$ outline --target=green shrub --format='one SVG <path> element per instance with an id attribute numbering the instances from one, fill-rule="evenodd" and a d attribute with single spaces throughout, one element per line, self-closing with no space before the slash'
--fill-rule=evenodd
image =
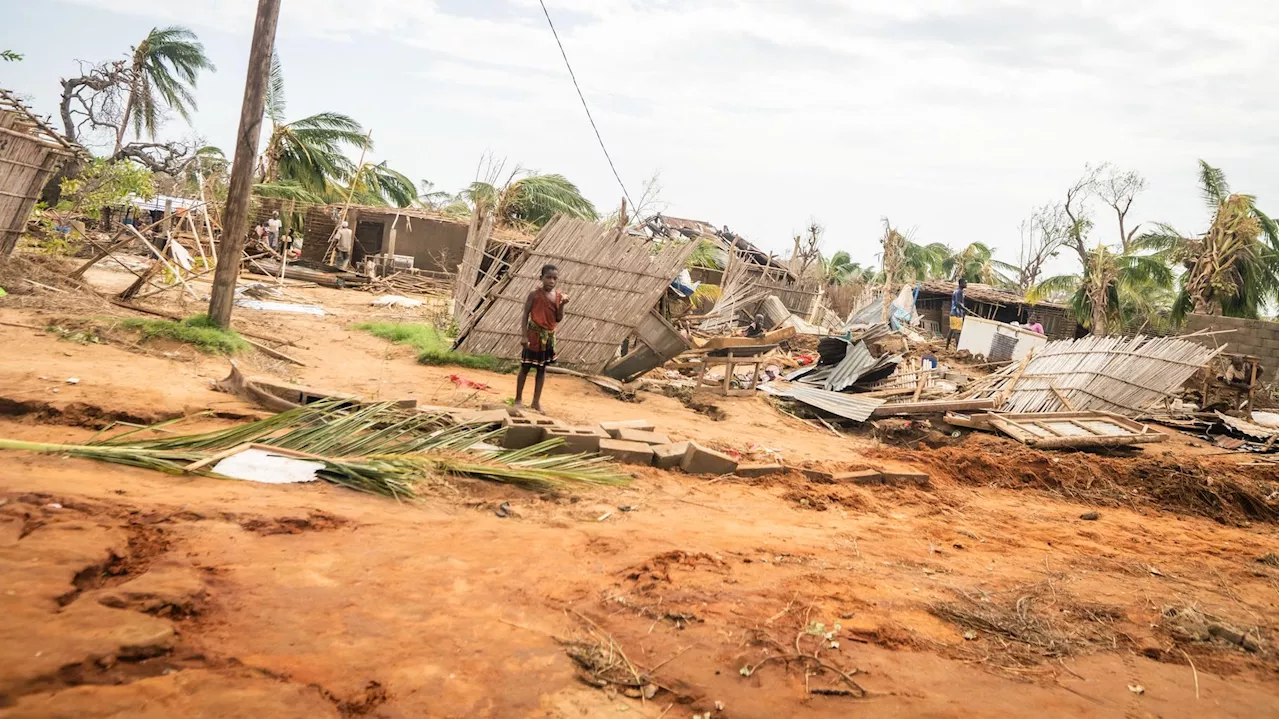
<path id="1" fill-rule="evenodd" d="M 426 365 L 452 365 L 475 369 L 497 372 L 510 372 L 514 367 L 512 363 L 489 355 L 475 355 L 457 352 L 451 350 L 452 342 L 437 329 L 428 325 L 412 323 L 399 323 L 374 322 L 357 324 L 356 329 L 363 330 L 388 341 L 413 347 L 418 351 L 417 359 L 419 363 Z"/>
<path id="2" fill-rule="evenodd" d="M 250 345 L 236 332 L 218 327 L 205 315 L 197 315 L 181 321 L 165 320 L 153 320 L 129 318 L 121 320 L 120 326 L 140 331 L 144 339 L 162 338 L 191 344 L 203 352 L 221 354 L 234 354 L 249 349 Z"/>

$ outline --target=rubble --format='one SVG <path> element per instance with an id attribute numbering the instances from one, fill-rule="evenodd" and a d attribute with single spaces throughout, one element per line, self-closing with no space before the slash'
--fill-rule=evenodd
<path id="1" fill-rule="evenodd" d="M 739 464 L 733 473 L 738 476 L 746 478 L 754 478 L 786 473 L 787 469 L 784 465 L 768 463 L 751 463 L 747 464 Z"/>
<path id="2" fill-rule="evenodd" d="M 563 441 L 563 446 L 553 450 L 554 453 L 571 454 L 580 454 L 602 452 L 601 445 L 603 439 L 600 433 L 591 428 L 556 426 L 548 426 L 543 429 L 543 441 L 559 439 Z"/>
<path id="3" fill-rule="evenodd" d="M 681 442 L 677 443 L 652 446 L 653 466 L 664 469 L 673 469 L 680 466 L 689 447 L 689 442 Z"/>
<path id="4" fill-rule="evenodd" d="M 647 465 L 652 464 L 655 452 L 652 446 L 644 443 L 613 439 L 598 439 L 598 449 L 601 454 L 624 464 Z"/>
<path id="5" fill-rule="evenodd" d="M 656 427 L 651 421 L 642 419 L 633 419 L 631 420 L 606 421 L 600 423 L 600 427 L 605 431 L 613 438 L 618 438 L 618 432 L 622 429 L 633 429 L 647 431 L 653 431 Z"/>
<path id="6" fill-rule="evenodd" d="M 704 447 L 696 442 L 689 442 L 680 466 L 688 474 L 713 474 L 718 475 L 731 474 L 738 468 L 738 462 L 726 454 Z"/>
<path id="7" fill-rule="evenodd" d="M 613 438 L 626 441 L 638 442 L 650 445 L 665 445 L 670 443 L 670 439 L 664 434 L 656 432 L 630 428 L 620 428 L 617 433 L 610 436 Z"/>
<path id="8" fill-rule="evenodd" d="M 534 445 L 544 440 L 546 430 L 559 427 L 560 423 L 554 419 L 537 417 L 516 417 L 508 416 L 503 419 L 502 424 L 504 430 L 501 447 L 508 449 L 520 449 Z"/>

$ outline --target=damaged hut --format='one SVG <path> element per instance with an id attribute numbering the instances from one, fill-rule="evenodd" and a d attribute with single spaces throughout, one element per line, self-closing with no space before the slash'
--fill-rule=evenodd
<path id="1" fill-rule="evenodd" d="M 543 228 L 531 245 L 515 253 L 495 245 L 490 238 L 489 218 L 474 217 L 456 282 L 454 316 L 460 332 L 455 347 L 461 351 L 514 359 L 520 356 L 522 331 L 520 325 L 526 294 L 536 285 L 541 266 L 552 263 L 560 269 L 561 286 L 574 300 L 556 334 L 560 364 L 598 374 L 617 354 L 624 339 L 646 332 L 654 307 L 697 244 L 686 239 L 657 241 L 624 228 L 559 216 Z"/>
<path id="2" fill-rule="evenodd" d="M 26 227 L 28 216 L 39 198 L 41 190 L 53 175 L 78 149 L 53 131 L 7 91 L 0 89 L 0 260 L 12 253 Z"/>
<path id="3" fill-rule="evenodd" d="M 1044 301 L 1031 302 L 1014 292 L 983 284 L 969 283 L 965 290 L 965 303 L 970 315 L 1001 323 L 1017 322 L 1025 324 L 1033 317 L 1038 318 L 1045 330 L 1044 335 L 1049 339 L 1072 339 L 1085 335 L 1086 331 L 1077 321 L 1069 305 Z M 955 282 L 942 280 L 931 280 L 921 283 L 915 305 L 925 329 L 940 333 L 945 331 L 951 296 L 957 286 Z"/>
<path id="4" fill-rule="evenodd" d="M 367 258 L 373 260 L 384 272 L 412 270 L 450 274 L 456 272 L 462 260 L 467 239 L 469 217 L 460 218 L 427 209 L 352 205 L 346 207 L 346 220 L 353 232 L 352 264 L 357 267 Z M 290 221 L 305 234 L 302 259 L 325 264 L 330 241 L 343 218 L 344 205 L 305 205 L 258 197 L 252 216 L 255 222 L 265 222 L 274 211 L 279 211 L 288 228 Z M 491 234 L 492 241 L 527 245 L 532 238 L 509 229 L 499 228 Z"/>

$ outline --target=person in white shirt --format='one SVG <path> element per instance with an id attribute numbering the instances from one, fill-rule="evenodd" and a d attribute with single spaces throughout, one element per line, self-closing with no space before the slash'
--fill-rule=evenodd
<path id="1" fill-rule="evenodd" d="M 353 245 L 353 236 L 347 222 L 343 221 L 340 229 L 336 231 L 337 244 L 336 263 L 338 267 L 345 269 L 349 261 Z"/>
<path id="2" fill-rule="evenodd" d="M 279 218 L 279 211 L 273 211 L 272 218 L 267 221 L 267 239 L 269 247 L 274 250 L 280 251 L 280 245 L 279 240 L 281 231 L 282 223 Z"/>

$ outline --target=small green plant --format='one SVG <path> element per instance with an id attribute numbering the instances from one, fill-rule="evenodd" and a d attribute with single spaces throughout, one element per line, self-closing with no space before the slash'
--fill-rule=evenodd
<path id="1" fill-rule="evenodd" d="M 62 340 L 74 342 L 81 344 L 103 344 L 104 340 L 99 333 L 99 328 L 95 327 L 83 328 L 66 328 L 56 325 L 50 325 L 46 327 L 46 331 L 56 335 Z"/>
<path id="2" fill-rule="evenodd" d="M 408 345 L 418 350 L 417 362 L 427 365 L 452 365 L 496 372 L 510 372 L 513 368 L 512 363 L 489 355 L 475 355 L 457 352 L 451 350 L 451 342 L 437 328 L 423 324 L 374 322 L 357 324 L 356 329 L 367 331 L 376 336 L 394 343 Z"/>
<path id="3" fill-rule="evenodd" d="M 144 339 L 163 338 L 190 344 L 204 352 L 218 354 L 235 354 L 249 349 L 250 345 L 236 332 L 218 327 L 205 315 L 197 315 L 181 321 L 167 320 L 151 320 L 128 318 L 120 321 L 120 326 L 140 331 Z"/>

